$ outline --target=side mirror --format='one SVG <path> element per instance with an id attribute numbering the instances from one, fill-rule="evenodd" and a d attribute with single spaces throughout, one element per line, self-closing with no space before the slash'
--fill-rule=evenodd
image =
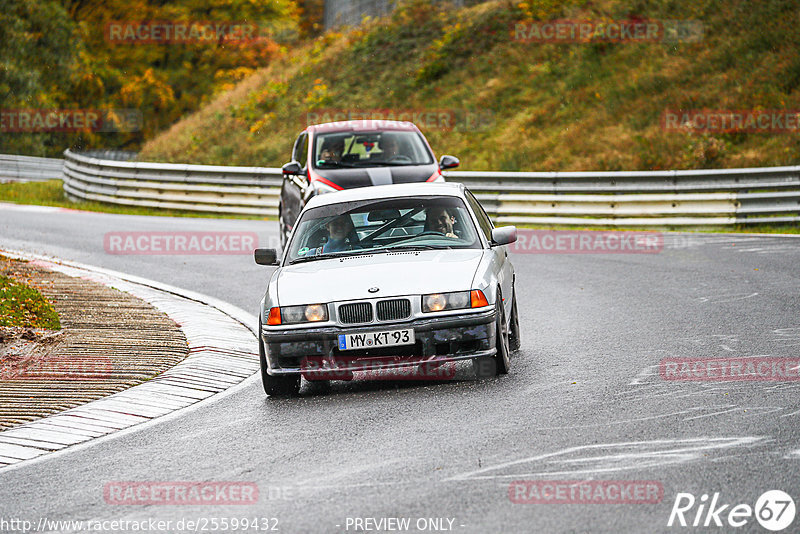
<path id="1" fill-rule="evenodd" d="M 440 160 L 439 165 L 440 169 L 445 170 L 443 169 L 448 169 L 458 167 L 460 163 L 459 159 L 453 156 L 447 155 L 443 155 Z"/>
<path id="2" fill-rule="evenodd" d="M 302 168 L 298 162 L 291 162 L 283 165 L 282 170 L 284 176 L 293 175 L 298 175 L 303 174 Z"/>
<path id="3" fill-rule="evenodd" d="M 505 226 L 498 228 L 494 228 L 491 235 L 492 239 L 492 246 L 508 245 L 517 241 L 517 230 L 515 226 Z"/>
<path id="4" fill-rule="evenodd" d="M 275 249 L 259 248 L 254 250 L 254 254 L 255 262 L 260 265 L 264 265 L 271 266 L 278 265 L 277 254 L 277 250 Z"/>

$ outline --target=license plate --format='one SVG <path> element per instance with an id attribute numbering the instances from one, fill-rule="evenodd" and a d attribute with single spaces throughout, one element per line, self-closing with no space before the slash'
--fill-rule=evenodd
<path id="1" fill-rule="evenodd" d="M 338 337 L 339 350 L 349 350 L 385 347 L 415 344 L 414 329 L 404 329 L 399 330 L 372 332 L 367 332 L 355 334 L 340 334 Z"/>

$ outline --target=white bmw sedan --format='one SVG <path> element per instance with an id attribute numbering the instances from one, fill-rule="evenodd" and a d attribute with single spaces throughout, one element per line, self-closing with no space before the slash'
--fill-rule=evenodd
<path id="1" fill-rule="evenodd" d="M 430 368 L 461 360 L 471 360 L 478 376 L 508 373 L 510 352 L 520 347 L 520 334 L 514 286 L 514 269 L 508 257 L 507 245 L 516 241 L 516 227 L 495 228 L 476 198 L 460 183 L 425 183 L 367 187 L 318 196 L 311 200 L 300 215 L 280 259 L 275 249 L 256 249 L 254 258 L 258 264 L 279 266 L 272 274 L 260 307 L 259 334 L 261 374 L 266 394 L 280 396 L 299 394 L 301 377 L 313 380 L 350 379 L 353 372 L 368 369 L 394 369 L 415 366 Z"/>

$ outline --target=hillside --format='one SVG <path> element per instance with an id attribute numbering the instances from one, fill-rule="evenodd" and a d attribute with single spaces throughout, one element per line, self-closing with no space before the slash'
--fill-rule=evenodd
<path id="1" fill-rule="evenodd" d="M 800 163 L 800 134 L 797 129 L 777 132 L 693 132 L 662 128 L 662 115 L 666 109 L 757 110 L 800 110 L 800 35 L 794 29 L 800 5 L 792 1 L 703 0 L 693 3 L 654 0 L 631 3 L 613 0 L 560 2 L 545 0 L 517 3 L 494 1 L 459 10 L 415 0 L 402 5 L 388 20 L 370 21 L 362 28 L 342 33 L 328 33 L 295 49 L 146 144 L 139 159 L 177 162 L 277 166 L 287 162 L 293 139 L 313 114 L 329 109 L 427 111 L 446 117 L 420 126 L 437 152 L 458 155 L 466 169 L 529 170 L 585 170 L 674 169 L 783 165 Z M 523 42 L 515 38 L 514 23 L 554 19 L 602 21 L 635 20 L 676 20 L 701 22 L 703 31 L 699 41 L 604 42 L 599 38 L 577 43 Z M 454 118 L 457 127 L 440 127 Z M 464 117 L 480 118 L 467 124 Z"/>

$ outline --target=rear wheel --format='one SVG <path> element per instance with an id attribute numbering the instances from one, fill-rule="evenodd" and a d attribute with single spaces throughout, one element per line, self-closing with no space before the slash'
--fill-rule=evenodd
<path id="1" fill-rule="evenodd" d="M 497 351 L 494 356 L 486 356 L 473 359 L 473 370 L 477 377 L 484 378 L 508 373 L 510 368 L 509 349 L 509 329 L 506 323 L 502 303 L 502 299 L 498 293 L 497 300 L 495 325 L 496 329 L 496 347 Z"/>
<path id="2" fill-rule="evenodd" d="M 266 394 L 270 396 L 279 397 L 284 397 L 299 395 L 300 385 L 300 375 L 281 375 L 275 376 L 268 374 L 268 370 L 263 339 L 261 335 L 261 326 L 259 323 L 259 346 L 260 368 L 263 387 Z"/>

